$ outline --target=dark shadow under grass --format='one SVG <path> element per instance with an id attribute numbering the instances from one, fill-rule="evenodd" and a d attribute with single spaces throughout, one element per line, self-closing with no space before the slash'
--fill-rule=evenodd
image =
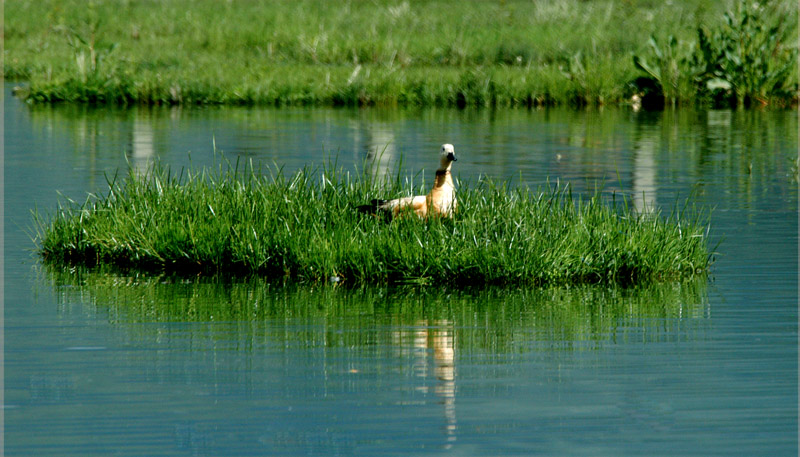
<path id="1" fill-rule="evenodd" d="M 121 183 L 111 179 L 106 194 L 91 196 L 83 203 L 65 202 L 50 216 L 34 213 L 35 237 L 41 257 L 50 264 L 110 265 L 126 270 L 212 274 L 256 275 L 292 281 L 313 282 L 333 280 L 350 284 L 398 282 L 451 285 L 577 283 L 633 283 L 681 279 L 707 273 L 711 258 L 707 235 L 707 218 L 698 212 L 676 207 L 670 214 L 637 214 L 626 206 L 602 201 L 599 193 L 588 199 L 575 199 L 566 187 L 553 187 L 535 192 L 526 188 L 513 189 L 488 181 L 458 188 L 459 210 L 454 218 L 423 220 L 413 217 L 389 221 L 355 212 L 354 207 L 376 197 L 409 195 L 415 190 L 393 175 L 377 183 L 366 174 L 352 175 L 334 167 L 300 171 L 290 176 L 276 169 L 223 165 L 211 171 L 173 173 L 160 165 L 144 177 L 131 172 Z"/>

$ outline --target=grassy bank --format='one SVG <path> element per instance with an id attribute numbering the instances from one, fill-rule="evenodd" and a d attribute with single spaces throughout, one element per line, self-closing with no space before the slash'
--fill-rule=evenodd
<path id="1" fill-rule="evenodd" d="M 66 203 L 51 217 L 36 216 L 38 250 L 46 261 L 54 263 L 105 264 L 150 271 L 260 274 L 272 278 L 306 281 L 342 280 L 349 283 L 414 282 L 442 284 L 531 284 L 584 282 L 634 282 L 683 278 L 705 272 L 710 262 L 704 223 L 698 217 L 675 211 L 668 216 L 635 214 L 618 201 L 616 205 L 603 203 L 599 196 L 584 201 L 572 199 L 568 189 L 555 187 L 540 193 L 523 189 L 513 190 L 487 182 L 459 187 L 459 212 L 454 220 L 430 221 L 409 218 L 387 223 L 382 219 L 357 213 L 353 208 L 374 198 L 422 192 L 394 176 L 377 183 L 365 175 L 355 177 L 333 169 L 300 172 L 288 177 L 277 171 L 263 174 L 250 167 L 222 167 L 212 172 L 174 174 L 158 167 L 150 176 L 129 175 L 123 183 L 111 182 L 109 191 L 82 204 Z"/>
<path id="2" fill-rule="evenodd" d="M 218 2 L 214 0 L 181 0 L 158 2 L 60 0 L 10 3 L 5 6 L 5 78 L 31 82 L 20 95 L 39 102 L 231 104 L 263 104 L 484 106 L 584 105 L 628 102 L 634 93 L 663 95 L 675 103 L 736 103 L 753 99 L 773 105 L 793 104 L 797 96 L 796 54 L 789 56 L 788 74 L 774 74 L 789 52 L 781 37 L 797 34 L 796 4 L 787 0 L 773 3 L 763 15 L 766 28 L 779 19 L 781 38 L 761 43 L 768 31 L 748 30 L 749 35 L 726 29 L 724 12 L 735 3 L 694 0 L 667 2 L 592 0 L 501 1 L 327 2 L 312 1 L 246 2 Z M 730 36 L 754 36 L 753 45 L 742 51 L 747 55 L 775 57 L 733 68 L 720 67 L 717 62 L 693 62 L 699 38 L 698 27 L 709 29 L 711 51 L 725 57 Z M 719 78 L 729 78 L 734 85 L 719 85 Z M 704 88 L 713 76 L 714 90 Z M 645 65 L 634 66 L 634 55 Z"/>

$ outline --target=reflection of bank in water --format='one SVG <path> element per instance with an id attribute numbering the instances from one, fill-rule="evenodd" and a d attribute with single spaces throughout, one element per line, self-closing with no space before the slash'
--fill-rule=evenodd
<path id="1" fill-rule="evenodd" d="M 394 171 L 395 164 L 398 159 L 396 142 L 394 132 L 390 124 L 376 121 L 372 122 L 354 121 L 350 120 L 350 128 L 354 151 L 359 151 L 363 154 L 359 157 L 365 159 L 364 166 L 372 177 L 380 179 L 385 177 L 390 171 Z"/>
<path id="2" fill-rule="evenodd" d="M 633 194 L 632 201 L 634 208 L 641 214 L 654 212 L 656 208 L 656 175 L 655 148 L 657 143 L 653 140 L 648 138 L 642 138 L 635 144 L 633 163 L 632 190 Z"/>
<path id="3" fill-rule="evenodd" d="M 144 176 L 148 174 L 154 163 L 156 155 L 154 144 L 154 132 L 152 116 L 147 110 L 140 109 L 136 113 L 133 123 L 132 132 L 130 160 L 129 160 L 132 171 L 137 175 Z"/>

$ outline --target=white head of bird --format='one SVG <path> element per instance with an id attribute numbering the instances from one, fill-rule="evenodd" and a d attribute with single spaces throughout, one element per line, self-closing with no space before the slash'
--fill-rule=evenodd
<path id="1" fill-rule="evenodd" d="M 452 162 L 457 160 L 455 156 L 453 144 L 443 144 L 441 150 L 440 165 L 440 170 L 449 170 L 451 166 Z"/>

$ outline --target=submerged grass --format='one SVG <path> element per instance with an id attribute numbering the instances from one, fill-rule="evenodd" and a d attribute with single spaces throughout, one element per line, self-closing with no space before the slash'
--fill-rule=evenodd
<path id="1" fill-rule="evenodd" d="M 109 264 L 125 269 L 211 273 L 257 274 L 269 277 L 312 282 L 334 280 L 349 283 L 414 282 L 430 284 L 526 284 L 598 282 L 621 283 L 678 279 L 705 273 L 711 263 L 704 219 L 680 207 L 667 214 L 636 214 L 624 204 L 602 201 L 599 192 L 589 199 L 574 198 L 567 187 L 554 186 L 539 192 L 486 181 L 458 187 L 459 211 L 453 220 L 421 220 L 413 217 L 387 222 L 380 218 L 358 214 L 353 207 L 376 197 L 407 195 L 419 190 L 394 175 L 377 182 L 367 173 L 352 175 L 332 165 L 316 170 L 302 170 L 287 177 L 280 169 L 263 170 L 223 164 L 211 171 L 173 173 L 167 168 L 158 166 L 144 177 L 131 172 L 122 183 L 110 179 L 108 193 L 89 197 L 85 203 L 66 202 L 50 217 L 35 213 L 36 238 L 41 256 L 48 262 L 72 264 Z"/>

